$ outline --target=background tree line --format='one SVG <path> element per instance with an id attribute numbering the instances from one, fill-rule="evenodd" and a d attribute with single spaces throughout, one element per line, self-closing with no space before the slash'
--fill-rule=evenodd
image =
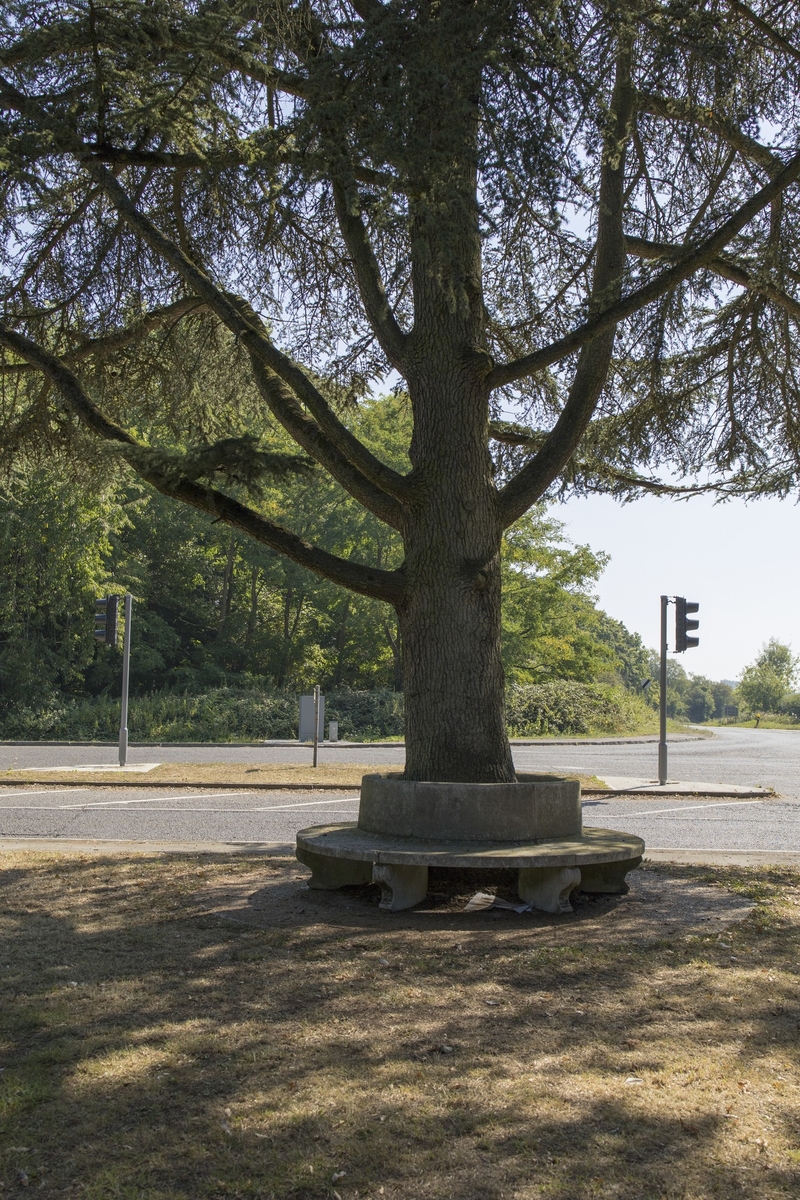
<path id="1" fill-rule="evenodd" d="M 399 634 L 393 609 L 373 599 L 349 593 L 206 516 L 148 489 L 130 473 L 120 481 L 118 464 L 37 457 L 19 458 L 0 495 L 0 714 L 6 723 L 23 709 L 33 714 L 66 702 L 76 704 L 119 694 L 120 652 L 93 642 L 93 600 L 107 592 L 130 590 L 135 598 L 131 685 L 134 696 L 168 693 L 194 696 L 229 687 L 293 694 L 319 683 L 328 691 L 400 691 L 402 680 Z M 640 639 L 597 607 L 591 591 L 607 560 L 604 554 L 567 542 L 560 524 L 540 505 L 510 528 L 503 547 L 504 659 L 509 684 L 524 687 L 559 684 L 595 684 L 635 692 L 649 671 L 648 655 Z M 356 555 L 394 566 L 402 560 L 398 537 L 357 505 L 323 472 L 275 474 L 260 490 L 259 502 L 272 516 L 289 518 L 297 531 L 342 556 Z M 397 457 L 409 427 L 406 396 L 394 395 L 359 406 L 349 416 L 362 438 L 388 459 Z"/>
<path id="2" fill-rule="evenodd" d="M 104 460 L 19 457 L 0 492 L 0 728 L 6 736 L 104 736 L 113 734 L 121 668 L 120 652 L 95 643 L 92 632 L 95 597 L 129 589 L 136 599 L 131 685 L 139 699 L 139 736 L 295 736 L 294 696 L 318 683 L 332 697 L 346 736 L 388 736 L 402 732 L 401 647 L 395 614 L 389 606 L 345 591 L 194 509 L 176 504 Z M 597 607 L 591 591 L 607 562 L 606 554 L 568 543 L 561 524 L 540 504 L 509 529 L 503 544 L 503 657 L 509 688 L 508 721 L 516 733 L 615 731 L 649 724 L 657 700 L 658 657 L 634 634 Z M 397 536 L 358 506 L 324 472 L 279 473 L 260 489 L 259 504 L 332 552 L 398 566 L 402 556 Z M 800 716 L 798 698 L 790 693 L 796 662 L 788 648 L 772 640 L 738 685 L 688 674 L 677 659 L 669 660 L 668 713 L 672 719 L 699 722 L 722 718 L 727 707 Z M 408 430 L 408 400 L 401 393 L 363 404 L 348 416 L 362 438 L 386 459 L 399 459 Z"/>

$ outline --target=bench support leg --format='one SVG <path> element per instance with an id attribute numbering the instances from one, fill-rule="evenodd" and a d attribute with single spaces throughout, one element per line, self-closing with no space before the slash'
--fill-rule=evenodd
<path id="1" fill-rule="evenodd" d="M 551 868 L 523 868 L 519 869 L 518 890 L 521 900 L 539 910 L 550 913 L 567 913 L 573 910 L 568 898 L 581 881 L 581 872 L 575 867 L 553 867 Z"/>
<path id="2" fill-rule="evenodd" d="M 630 889 L 625 879 L 626 874 L 640 865 L 641 861 L 641 856 L 621 861 L 581 866 L 581 890 L 588 893 L 613 894 L 624 895 L 628 893 Z"/>
<path id="3" fill-rule="evenodd" d="M 334 890 L 345 886 L 370 883 L 372 879 L 372 864 L 368 862 L 326 856 L 301 848 L 296 848 L 296 858 L 311 869 L 312 875 L 308 886 L 313 889 L 326 890 Z"/>
<path id="4" fill-rule="evenodd" d="M 382 897 L 379 908 L 386 911 L 401 911 L 412 907 L 422 901 L 427 893 L 428 879 L 428 866 L 404 866 L 392 864 L 375 864 L 372 870 L 372 880 L 381 885 Z"/>

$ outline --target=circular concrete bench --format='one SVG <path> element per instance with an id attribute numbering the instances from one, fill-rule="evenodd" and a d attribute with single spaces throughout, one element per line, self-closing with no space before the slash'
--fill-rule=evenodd
<path id="1" fill-rule="evenodd" d="M 540 910 L 555 913 L 572 911 L 568 898 L 578 885 L 585 891 L 623 894 L 629 891 L 624 876 L 640 864 L 645 843 L 635 835 L 581 826 L 580 783 L 555 776 L 519 775 L 517 784 L 476 784 L 413 782 L 396 775 L 367 775 L 363 780 L 358 822 L 310 827 L 297 833 L 297 859 L 312 869 L 311 888 L 329 889 L 375 881 L 382 886 L 381 908 L 394 912 L 420 904 L 427 891 L 428 867 L 487 869 L 517 868 L 520 899 Z"/>

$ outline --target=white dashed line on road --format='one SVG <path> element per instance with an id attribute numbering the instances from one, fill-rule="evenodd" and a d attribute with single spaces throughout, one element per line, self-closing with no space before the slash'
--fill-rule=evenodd
<path id="1" fill-rule="evenodd" d="M 653 816 L 665 813 L 692 811 L 715 807 L 740 806 L 763 804 L 775 799 L 775 797 L 767 797 L 756 800 L 743 800 L 694 805 L 683 805 L 671 808 L 656 810 L 646 810 L 630 813 L 625 813 L 626 816 L 634 817 L 643 816 Z"/>

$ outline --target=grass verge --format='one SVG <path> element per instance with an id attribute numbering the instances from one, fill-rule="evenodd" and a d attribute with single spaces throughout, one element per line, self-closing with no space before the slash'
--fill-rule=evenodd
<path id="1" fill-rule="evenodd" d="M 723 718 L 707 722 L 706 725 L 710 727 L 722 727 L 748 729 L 795 730 L 800 732 L 800 722 L 788 717 L 784 719 L 777 717 L 762 718 L 757 723 L 755 718 L 737 720 L 732 722 Z"/>
<path id="2" fill-rule="evenodd" d="M 123 786 L 216 786 L 279 787 L 283 785 L 359 788 L 364 774 L 382 770 L 401 770 L 397 767 L 369 764 L 335 764 L 321 763 L 316 769 L 309 765 L 295 764 L 220 763 L 166 763 L 146 773 L 56 771 L 0 771 L 0 784 L 8 783 L 107 784 Z M 606 790 L 606 785 L 595 776 L 586 774 L 570 774 L 562 777 L 580 780 L 585 790 Z"/>
<path id="3" fill-rule="evenodd" d="M 250 1200 L 540 1200 L 693 1200 L 797 1196 L 800 1185 L 800 1091 L 797 1077 L 800 874 L 790 871 L 698 870 L 693 874 L 755 897 L 757 906 L 751 917 L 721 934 L 634 944 L 629 940 L 560 939 L 555 919 L 547 937 L 521 920 L 446 917 L 436 923 L 410 913 L 364 920 L 363 901 L 345 899 L 334 912 L 309 903 L 281 860 L 188 857 L 84 858 L 6 855 L 0 861 L 0 1176 L 4 1195 L 22 1195 L 26 1188 L 68 1200 Z M 288 895 L 292 916 L 256 929 L 209 914 L 207 896 L 233 882 Z"/>

